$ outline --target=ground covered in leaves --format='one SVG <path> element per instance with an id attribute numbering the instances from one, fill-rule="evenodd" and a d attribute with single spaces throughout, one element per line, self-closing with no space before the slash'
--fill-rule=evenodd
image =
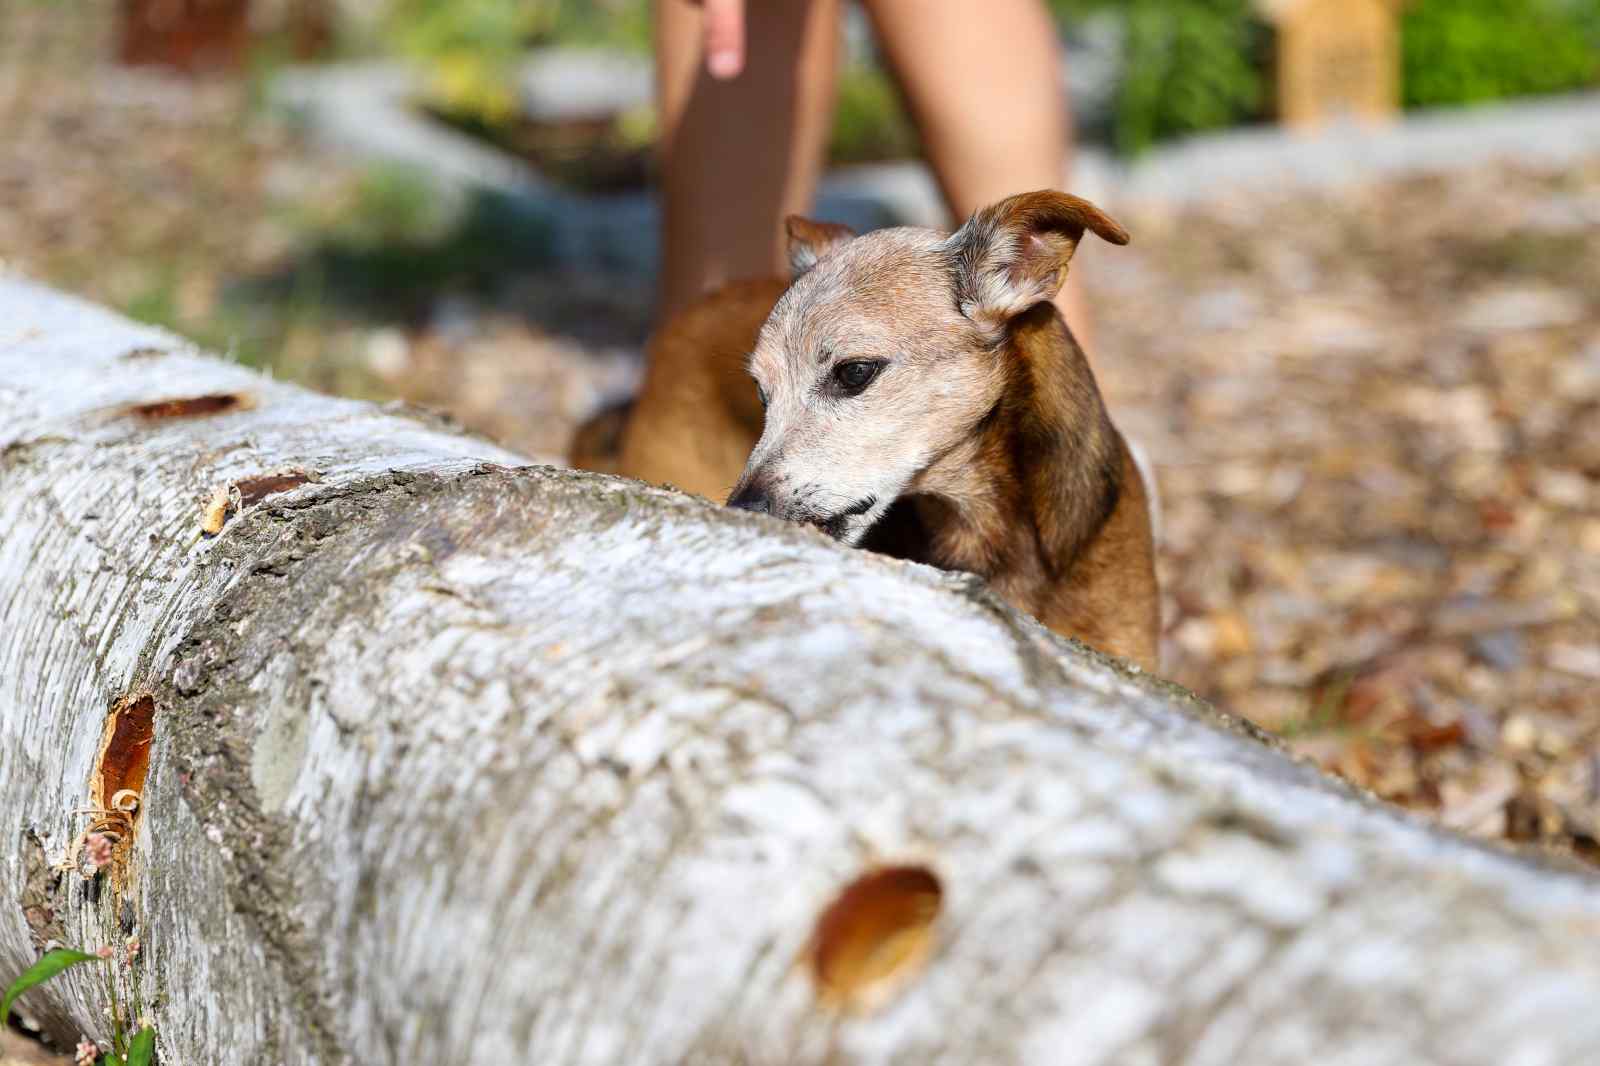
<path id="1" fill-rule="evenodd" d="M 1493 167 L 1325 193 L 1221 194 L 1199 206 L 1121 205 L 1136 242 L 1128 249 L 1088 248 L 1081 264 L 1098 317 L 1097 366 L 1118 418 L 1160 467 L 1167 670 L 1174 679 L 1284 735 L 1298 751 L 1379 794 L 1477 834 L 1538 841 L 1595 858 L 1600 830 L 1600 162 L 1557 176 Z M 427 196 L 401 176 L 362 170 L 318 156 L 252 105 L 248 86 L 199 85 L 88 68 L 52 90 L 36 71 L 25 97 L 0 95 L 8 147 L 0 156 L 0 256 L 9 266 L 97 298 L 317 387 L 430 403 L 522 450 L 555 455 L 579 418 L 632 388 L 649 313 L 648 283 L 552 274 L 466 223 L 436 220 Z"/>
<path id="2" fill-rule="evenodd" d="M 1152 205 L 1129 214 L 1136 241 L 1126 252 L 1095 250 L 1089 270 L 1101 324 L 1100 374 L 1121 422 L 1152 450 L 1161 471 L 1167 668 L 1174 679 L 1288 737 L 1294 747 L 1361 785 L 1472 833 L 1546 842 L 1594 857 L 1600 826 L 1600 160 L 1565 175 L 1541 175 L 1501 166 L 1320 194 L 1234 196 L 1179 211 Z"/>
<path id="3" fill-rule="evenodd" d="M 0 268 L 21 271 L 191 337 L 212 350 L 327 391 L 381 399 L 401 394 L 467 408 L 487 428 L 541 454 L 559 454 L 578 415 L 633 389 L 639 340 L 648 328 L 651 281 L 556 275 L 538 228 L 490 214 L 477 203 L 447 203 L 414 174 L 391 167 L 365 166 L 312 150 L 265 100 L 266 69 L 222 81 L 124 69 L 108 63 L 114 5 L 87 2 L 0 8 Z"/>

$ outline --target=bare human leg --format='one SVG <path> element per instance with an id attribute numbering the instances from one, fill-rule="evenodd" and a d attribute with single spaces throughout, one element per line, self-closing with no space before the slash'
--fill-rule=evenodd
<path id="1" fill-rule="evenodd" d="M 750 0 L 741 70 L 729 57 L 715 31 L 707 45 L 707 9 L 689 0 L 656 0 L 657 95 L 662 133 L 663 210 L 662 312 L 669 315 L 720 283 L 784 272 L 783 217 L 808 211 L 821 169 L 834 101 L 839 34 L 839 0 Z"/>
<path id="2" fill-rule="evenodd" d="M 1056 29 L 1041 0 L 987 0 L 983 4 L 943 0 L 864 0 L 881 46 L 899 82 L 922 137 L 924 147 L 955 221 L 988 204 L 1018 192 L 1063 186 L 1069 171 L 1072 146 L 1070 115 L 1061 75 L 1061 58 Z M 1092 350 L 1092 328 L 1082 290 L 1074 271 L 1055 302 L 1085 350 Z"/>

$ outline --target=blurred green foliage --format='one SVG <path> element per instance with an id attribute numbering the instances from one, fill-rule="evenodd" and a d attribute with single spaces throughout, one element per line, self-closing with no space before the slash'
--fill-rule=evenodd
<path id="1" fill-rule="evenodd" d="M 483 136 L 496 139 L 495 129 L 515 119 L 515 65 L 528 48 L 551 44 L 645 52 L 651 47 L 651 9 L 646 0 L 394 0 L 388 10 L 387 35 L 396 51 L 422 64 L 429 76 L 429 105 Z M 919 148 L 915 131 L 891 79 L 877 68 L 853 66 L 841 73 L 829 155 L 835 162 L 866 162 L 914 155 Z M 610 140 L 638 148 L 641 137 L 654 138 L 654 125 L 646 115 L 622 115 Z"/>
<path id="2" fill-rule="evenodd" d="M 231 278 L 198 300 L 190 289 L 197 278 L 215 276 L 216 269 L 176 250 L 167 256 L 142 255 L 139 285 L 117 301 L 127 316 L 185 335 L 203 347 L 252 366 L 273 367 L 316 387 L 347 394 L 365 394 L 373 386 L 356 347 L 371 324 L 420 321 L 441 293 L 491 294 L 507 279 L 542 269 L 551 261 L 548 223 L 516 201 L 483 192 L 459 202 L 442 195 L 424 174 L 397 164 L 374 165 L 344 183 L 338 195 L 279 206 L 280 222 L 293 236 L 293 253 L 270 269 Z"/>
<path id="3" fill-rule="evenodd" d="M 1112 129 L 1115 145 L 1122 154 L 1139 154 L 1157 141 L 1177 136 L 1238 125 L 1262 117 L 1268 100 L 1267 71 L 1270 54 L 1270 32 L 1255 14 L 1251 0 L 1122 0 L 1094 5 L 1119 11 L 1124 19 L 1123 77 L 1117 91 Z"/>
<path id="4" fill-rule="evenodd" d="M 521 0 L 391 0 L 386 25 L 387 35 L 398 52 L 420 63 L 427 73 L 430 102 L 447 111 L 476 117 L 491 123 L 506 121 L 515 113 L 516 101 L 514 79 L 515 65 L 536 28 L 548 4 Z"/>
<path id="5" fill-rule="evenodd" d="M 547 12 L 536 30 L 536 43 L 560 43 L 570 45 L 604 47 L 644 53 L 652 49 L 652 31 L 651 0 L 541 0 Z"/>
<path id="6" fill-rule="evenodd" d="M 1271 32 L 1251 0 L 1045 0 L 1063 26 L 1092 15 L 1112 15 L 1122 27 L 1123 52 L 1109 134 L 1123 154 L 1136 154 L 1165 139 L 1264 119 L 1271 104 Z M 1600 0 L 1412 0 L 1403 15 L 1404 105 L 1443 106 L 1582 88 L 1600 82 Z M 650 47 L 649 0 L 392 0 L 388 24 L 395 46 L 430 69 L 434 106 L 489 126 L 510 120 L 516 103 L 512 77 L 517 59 L 528 46 L 556 43 L 644 51 Z M 842 74 L 831 146 L 834 161 L 871 161 L 915 152 L 917 137 L 890 78 L 875 67 L 851 67 Z"/>
<path id="7" fill-rule="evenodd" d="M 1116 12 L 1124 26 L 1123 78 L 1116 95 L 1113 137 L 1120 152 L 1133 155 L 1168 137 L 1234 125 L 1264 117 L 1270 103 L 1271 33 L 1250 0 L 1049 0 L 1059 20 L 1069 22 L 1090 12 Z M 1600 0 L 1414 0 L 1404 9 L 1402 25 L 1403 103 L 1406 107 L 1452 106 L 1506 98 L 1575 90 L 1600 84 Z"/>
<path id="8" fill-rule="evenodd" d="M 251 296 L 256 303 L 269 298 L 307 313 L 336 303 L 345 313 L 363 309 L 413 311 L 424 307 L 440 291 L 473 291 L 494 286 L 496 279 L 547 261 L 550 239 L 545 221 L 511 199 L 483 191 L 460 201 L 442 194 L 426 176 L 401 164 L 372 166 L 362 173 L 344 196 L 291 219 L 301 250 L 292 270 L 262 286 Z"/>
<path id="9" fill-rule="evenodd" d="M 1600 82 L 1600 0 L 1422 0 L 1404 12 L 1402 36 L 1404 104 L 1408 107 L 1466 104 L 1511 97 L 1577 90 Z"/>
<path id="10" fill-rule="evenodd" d="M 421 245 L 438 239 L 452 221 L 436 190 L 423 175 L 408 167 L 397 164 L 377 164 L 369 167 L 360 174 L 346 201 L 324 218 L 307 218 L 304 230 L 318 232 L 323 241 L 345 247 L 366 249 L 398 245 Z"/>
<path id="11" fill-rule="evenodd" d="M 516 107 L 515 73 L 517 62 L 528 48 L 541 44 L 590 45 L 647 50 L 650 43 L 649 5 L 639 0 L 389 0 L 384 33 L 395 50 L 421 64 L 428 73 L 430 104 L 449 113 L 493 126 L 513 119 Z"/>
<path id="12" fill-rule="evenodd" d="M 920 150 L 920 142 L 914 125 L 903 106 L 898 90 L 890 77 L 880 70 L 871 67 L 851 66 L 841 73 L 829 146 L 829 158 L 836 163 L 860 163 L 915 156 Z"/>

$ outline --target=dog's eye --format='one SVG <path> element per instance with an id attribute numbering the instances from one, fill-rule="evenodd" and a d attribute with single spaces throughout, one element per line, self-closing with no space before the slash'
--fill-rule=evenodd
<path id="1" fill-rule="evenodd" d="M 884 365 L 881 361 L 855 360 L 837 364 L 833 371 L 833 377 L 838 386 L 848 393 L 858 393 L 863 390 L 872 382 Z"/>
<path id="2" fill-rule="evenodd" d="M 756 387 L 758 399 L 764 410 L 769 406 L 769 398 L 767 393 L 763 387 L 757 382 Z"/>

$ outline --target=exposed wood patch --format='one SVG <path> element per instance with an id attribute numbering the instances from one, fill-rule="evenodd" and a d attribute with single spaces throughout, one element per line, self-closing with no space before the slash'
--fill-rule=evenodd
<path id="1" fill-rule="evenodd" d="M 867 873 L 847 885 L 819 917 L 811 942 L 809 961 L 819 1000 L 835 1009 L 867 1011 L 883 1005 L 924 967 L 934 944 L 933 925 L 941 909 L 943 892 L 939 879 L 924 866 L 906 865 L 885 867 Z"/>
<path id="2" fill-rule="evenodd" d="M 230 513 L 236 513 L 244 507 L 271 496 L 317 480 L 314 474 L 298 468 L 292 468 L 247 477 L 233 482 L 220 484 L 213 488 L 203 509 L 200 526 L 202 534 L 212 537 L 221 532 Z"/>
<path id="3" fill-rule="evenodd" d="M 91 783 L 91 802 L 95 808 L 104 811 L 121 810 L 126 804 L 125 792 L 142 796 L 153 738 L 155 705 L 152 695 L 145 693 L 126 697 L 113 706 L 107 717 Z M 133 812 L 128 812 L 131 825 Z M 123 804 L 116 803 L 120 796 Z"/>
<path id="4" fill-rule="evenodd" d="M 248 505 L 259 501 L 267 496 L 287 491 L 313 480 L 312 475 L 301 469 L 288 469 L 280 471 L 248 477 L 233 483 L 243 504 Z"/>
<path id="5" fill-rule="evenodd" d="M 89 781 L 90 805 L 72 813 L 89 819 L 53 870 L 60 873 L 75 871 L 96 888 L 92 898 L 99 899 L 99 875 L 109 871 L 112 894 L 120 896 L 128 881 L 133 835 L 138 823 L 154 734 L 155 702 L 151 693 L 140 692 L 127 695 L 113 704 L 103 723 L 102 737 Z"/>
<path id="6" fill-rule="evenodd" d="M 167 399 L 130 405 L 126 412 L 130 415 L 148 421 L 161 421 L 170 419 L 206 417 L 233 411 L 249 410 L 255 406 L 255 399 L 251 394 L 243 392 L 222 392 Z"/>

